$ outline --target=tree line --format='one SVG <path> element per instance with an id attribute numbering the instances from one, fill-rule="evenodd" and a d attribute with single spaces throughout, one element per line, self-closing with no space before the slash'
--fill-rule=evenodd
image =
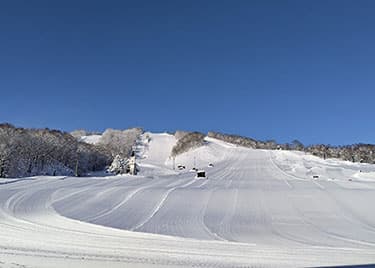
<path id="1" fill-rule="evenodd" d="M 89 172 L 102 170 L 112 161 L 112 157 L 110 153 L 106 148 L 81 142 L 68 133 L 57 130 L 43 129 L 33 129 L 17 128 L 10 124 L 0 124 L 0 177 L 20 177 L 40 175 L 74 175 L 79 176 Z"/>
<path id="2" fill-rule="evenodd" d="M 143 128 L 133 128 L 125 130 L 121 130 L 107 129 L 101 136 L 97 144 L 91 144 L 79 141 L 82 136 L 94 134 L 86 131 L 81 130 L 70 133 L 57 130 L 46 129 L 35 129 L 19 128 L 7 123 L 0 124 L 0 177 L 23 177 L 41 175 L 51 175 L 82 176 L 90 172 L 99 171 L 103 170 L 110 165 L 117 155 L 126 160 L 131 153 L 139 137 L 143 132 Z"/>
<path id="3" fill-rule="evenodd" d="M 178 155 L 188 151 L 191 149 L 199 147 L 205 144 L 204 137 L 205 139 L 205 135 L 201 133 L 197 132 L 176 131 L 175 136 L 177 141 L 175 145 L 172 149 L 171 155 L 174 157 Z"/>

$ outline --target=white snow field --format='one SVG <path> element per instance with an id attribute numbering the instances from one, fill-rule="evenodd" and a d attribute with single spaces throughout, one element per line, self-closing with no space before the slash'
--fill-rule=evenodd
<path id="1" fill-rule="evenodd" d="M 102 136 L 103 135 L 98 135 L 94 134 L 96 135 L 92 135 L 84 136 L 80 137 L 79 141 L 85 142 L 91 144 L 97 144 L 100 140 Z"/>
<path id="2" fill-rule="evenodd" d="M 142 172 L 139 176 L 89 177 L 84 178 L 66 177 L 37 177 L 21 179 L 0 179 L 0 267 L 310 267 L 375 263 L 375 166 L 345 162 L 337 160 L 324 160 L 297 152 L 257 150 L 238 147 L 207 137 L 207 145 L 182 154 L 175 159 L 175 164 L 185 165 L 186 169 L 182 171 L 173 170 L 173 161 L 169 157 L 172 148 L 176 141 L 173 135 L 147 133 L 139 143 L 137 151 Z M 194 173 L 189 172 L 195 162 L 197 168 L 205 169 L 209 178 L 197 180 Z M 215 166 L 208 167 L 209 162 Z"/>

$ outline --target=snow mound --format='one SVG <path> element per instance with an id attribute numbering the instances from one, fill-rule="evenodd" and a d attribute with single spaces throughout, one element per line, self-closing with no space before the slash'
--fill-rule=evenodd
<path id="1" fill-rule="evenodd" d="M 375 172 L 366 172 L 358 171 L 360 172 L 356 172 L 353 176 L 355 178 L 359 180 L 370 181 L 375 182 Z"/>
<path id="2" fill-rule="evenodd" d="M 102 135 L 87 135 L 89 136 L 84 136 L 80 137 L 79 141 L 91 144 L 95 144 L 99 143 L 100 139 L 101 139 Z"/>

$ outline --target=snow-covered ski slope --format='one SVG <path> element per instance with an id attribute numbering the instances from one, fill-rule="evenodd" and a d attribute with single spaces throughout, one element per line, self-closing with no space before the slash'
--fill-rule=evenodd
<path id="1" fill-rule="evenodd" d="M 138 144 L 138 152 L 141 169 L 141 176 L 123 176 L 96 178 L 44 177 L 0 180 L 0 267 L 16 267 L 21 264 L 27 267 L 292 267 L 315 267 L 325 265 L 339 265 L 375 263 L 375 169 L 374 165 L 356 164 L 334 160 L 324 160 L 297 152 L 257 150 L 238 147 L 216 140 L 207 138 L 207 145 L 193 150 L 176 157 L 175 165 L 186 165 L 185 171 L 173 170 L 173 160 L 168 156 L 176 141 L 173 135 L 148 133 Z M 190 171 L 195 162 L 196 167 L 206 169 L 208 178 L 197 180 Z"/>

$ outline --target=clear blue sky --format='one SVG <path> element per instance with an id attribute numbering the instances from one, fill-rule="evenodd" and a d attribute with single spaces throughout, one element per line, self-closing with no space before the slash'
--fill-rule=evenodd
<path id="1" fill-rule="evenodd" d="M 0 122 L 8 122 L 25 127 L 48 127 L 69 131 L 80 128 L 99 131 L 109 128 L 126 128 L 139 125 L 150 131 L 173 131 L 177 129 L 205 131 L 212 130 L 286 142 L 297 139 L 306 144 L 317 143 L 345 144 L 361 142 L 375 143 L 375 1 L 263 1 L 221 1 L 217 0 L 195 1 L 79 1 L 23 1 L 13 0 L 0 2 Z"/>

